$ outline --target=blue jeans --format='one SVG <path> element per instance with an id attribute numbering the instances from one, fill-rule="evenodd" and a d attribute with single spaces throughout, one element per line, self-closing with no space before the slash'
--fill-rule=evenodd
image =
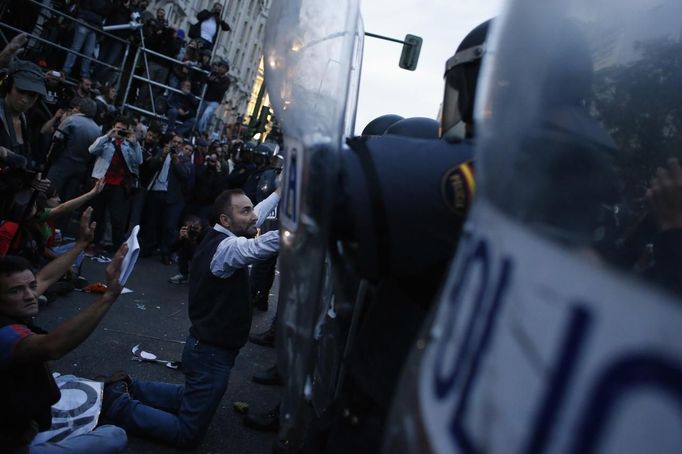
<path id="1" fill-rule="evenodd" d="M 83 182 L 87 171 L 87 165 L 78 163 L 69 159 L 58 159 L 55 160 L 48 173 L 48 178 L 56 189 L 62 200 L 70 200 L 80 195 L 80 186 Z"/>
<path id="2" fill-rule="evenodd" d="M 81 52 L 87 56 L 92 58 L 96 44 L 96 34 L 94 30 L 78 24 L 74 31 L 73 41 L 70 49 L 75 52 Z M 68 75 L 70 75 L 76 60 L 79 57 L 75 54 L 70 52 L 67 55 L 63 68 L 63 72 Z M 91 60 L 86 58 L 82 58 L 81 65 L 81 77 L 90 77 L 90 70 Z"/>
<path id="3" fill-rule="evenodd" d="M 51 250 L 58 256 L 63 255 L 74 247 L 76 243 L 74 242 L 67 243 L 52 247 Z M 77 257 L 72 265 L 72 267 L 76 268 L 80 268 L 84 257 L 84 253 L 82 250 Z"/>
<path id="4" fill-rule="evenodd" d="M 125 431 L 118 427 L 110 425 L 103 425 L 86 434 L 78 435 L 56 443 L 42 443 L 29 445 L 29 454 L 85 454 L 96 453 L 103 454 L 123 452 L 127 444 L 127 436 Z"/>
<path id="5" fill-rule="evenodd" d="M 185 385 L 178 385 L 155 382 L 133 381 L 128 393 L 122 393 L 104 412 L 109 421 L 136 435 L 149 437 L 164 443 L 183 448 L 192 448 L 197 446 L 203 437 L 226 390 L 237 353 L 202 343 L 190 335 L 187 339 L 182 357 L 182 365 L 185 376 Z"/>
<path id="6" fill-rule="evenodd" d="M 201 134 L 205 133 L 209 121 L 213 115 L 219 105 L 219 102 L 204 102 L 201 108 L 197 125 L 197 129 Z"/>
<path id="7" fill-rule="evenodd" d="M 178 119 L 178 109 L 173 107 L 174 108 L 169 108 L 166 114 L 167 120 L 167 132 L 176 132 L 184 137 L 188 137 L 195 124 L 195 120 L 194 115 L 184 119 L 180 120 L 181 124 L 179 125 L 176 124 L 176 120 Z"/>

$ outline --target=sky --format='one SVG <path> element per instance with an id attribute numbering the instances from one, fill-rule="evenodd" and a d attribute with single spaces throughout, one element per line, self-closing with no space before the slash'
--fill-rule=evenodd
<path id="1" fill-rule="evenodd" d="M 406 117 L 427 117 L 436 119 L 443 94 L 443 74 L 446 60 L 453 55 L 455 50 L 466 34 L 483 21 L 500 14 L 504 0 L 361 0 L 361 13 L 363 17 L 365 31 L 403 40 L 407 33 L 423 37 L 420 59 L 416 71 L 408 71 L 398 67 L 402 44 L 366 37 L 355 130 L 359 134 L 367 123 L 383 114 L 396 114 Z"/>

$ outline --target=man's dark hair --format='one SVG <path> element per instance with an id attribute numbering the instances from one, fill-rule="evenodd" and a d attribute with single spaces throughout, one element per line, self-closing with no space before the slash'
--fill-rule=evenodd
<path id="1" fill-rule="evenodd" d="M 80 113 L 87 117 L 92 118 L 96 115 L 97 109 L 97 104 L 93 99 L 89 98 L 81 98 L 79 104 L 79 109 Z"/>
<path id="2" fill-rule="evenodd" d="M 128 116 L 119 116 L 117 117 L 116 117 L 113 124 L 119 123 L 119 122 L 124 124 L 127 126 L 134 126 L 134 122 L 132 118 Z"/>
<path id="3" fill-rule="evenodd" d="M 151 120 L 148 130 L 158 135 L 159 137 L 162 133 L 162 125 L 156 120 Z"/>
<path id="4" fill-rule="evenodd" d="M 32 270 L 31 264 L 28 260 L 23 257 L 14 255 L 0 256 L 0 277 L 4 277 L 27 270 Z"/>
<path id="5" fill-rule="evenodd" d="M 241 189 L 230 189 L 222 192 L 216 199 L 213 206 L 214 216 L 217 222 L 219 219 L 221 214 L 227 214 L 231 206 L 231 200 L 234 195 L 245 195 L 245 192 Z"/>

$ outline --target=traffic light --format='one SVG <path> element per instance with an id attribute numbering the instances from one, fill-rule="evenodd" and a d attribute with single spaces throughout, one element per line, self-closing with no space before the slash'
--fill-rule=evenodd
<path id="1" fill-rule="evenodd" d="M 412 71 L 416 69 L 420 53 L 422 42 L 422 38 L 418 36 L 407 34 L 405 37 L 399 63 L 400 68 Z"/>

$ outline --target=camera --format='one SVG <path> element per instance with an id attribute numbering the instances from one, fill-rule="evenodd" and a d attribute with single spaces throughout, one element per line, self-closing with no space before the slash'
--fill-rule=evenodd
<path id="1" fill-rule="evenodd" d="M 187 226 L 187 232 L 188 238 L 193 240 L 197 238 L 199 234 L 199 227 L 198 227 L 194 225 L 191 225 Z"/>
<path id="2" fill-rule="evenodd" d="M 120 129 L 117 131 L 117 135 L 120 137 L 127 137 L 129 132 L 127 129 Z"/>

